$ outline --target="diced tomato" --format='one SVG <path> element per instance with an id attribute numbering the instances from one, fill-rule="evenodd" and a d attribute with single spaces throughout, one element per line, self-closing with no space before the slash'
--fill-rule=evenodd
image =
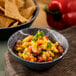
<path id="1" fill-rule="evenodd" d="M 58 44 L 57 48 L 59 52 L 59 54 L 62 54 L 63 52 L 63 48 L 59 45 Z"/>
<path id="2" fill-rule="evenodd" d="M 43 44 L 39 42 L 38 44 L 39 46 Z"/>
<path id="3" fill-rule="evenodd" d="M 49 40 L 47 36 L 44 37 L 48 40 Z"/>
<path id="4" fill-rule="evenodd" d="M 47 61 L 51 61 L 51 58 L 48 58 Z"/>
<path id="5" fill-rule="evenodd" d="M 32 51 L 33 50 L 29 50 L 30 54 Z"/>
<path id="6" fill-rule="evenodd" d="M 21 40 L 18 40 L 17 43 L 17 45 L 21 45 L 22 44 Z"/>
<path id="7" fill-rule="evenodd" d="M 29 39 L 29 43 L 33 38 L 33 36 L 30 36 Z"/>
<path id="8" fill-rule="evenodd" d="M 40 36 L 38 39 L 39 40 L 43 40 L 43 37 Z"/>
<path id="9" fill-rule="evenodd" d="M 38 43 L 38 45 L 41 45 L 45 42 L 43 40 L 39 40 Z"/>
<path id="10" fill-rule="evenodd" d="M 34 59 L 35 63 L 37 60 L 37 58 L 35 56 Z"/>
<path id="11" fill-rule="evenodd" d="M 30 61 L 32 59 L 29 57 L 27 57 L 26 60 Z"/>
<path id="12" fill-rule="evenodd" d="M 15 45 L 13 49 L 16 50 L 17 48 Z"/>
<path id="13" fill-rule="evenodd" d="M 32 47 L 30 46 L 27 48 L 30 50 L 32 50 Z"/>
<path id="14" fill-rule="evenodd" d="M 42 57 L 38 56 L 39 61 L 38 59 L 39 62 L 43 62 L 44 60 Z"/>
<path id="15" fill-rule="evenodd" d="M 27 51 L 32 52 L 32 47 L 28 47 L 29 50 Z"/>

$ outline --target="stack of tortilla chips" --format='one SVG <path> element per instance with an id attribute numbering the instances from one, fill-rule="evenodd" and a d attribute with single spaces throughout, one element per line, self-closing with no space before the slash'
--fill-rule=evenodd
<path id="1" fill-rule="evenodd" d="M 33 1 L 34 0 L 0 0 L 0 28 L 13 27 L 18 26 L 16 25 L 22 24 L 30 20 L 33 16 L 33 14 L 36 9 L 36 7 Z"/>

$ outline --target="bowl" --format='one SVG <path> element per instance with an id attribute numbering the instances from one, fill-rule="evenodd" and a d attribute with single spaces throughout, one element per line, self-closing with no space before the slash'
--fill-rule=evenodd
<path id="1" fill-rule="evenodd" d="M 23 24 L 21 24 L 15 27 L 2 28 L 0 28 L 0 33 L 1 37 L 0 35 L 0 40 L 7 40 L 10 36 L 11 35 L 18 30 L 21 30 L 19 29 L 30 27 L 33 22 L 37 16 L 39 12 L 39 7 L 36 1 L 34 0 L 33 0 L 36 6 L 36 9 L 33 15 L 33 18 L 29 21 Z"/>
<path id="2" fill-rule="evenodd" d="M 45 28 L 38 28 L 34 27 L 32 28 L 26 28 L 18 31 L 11 36 L 8 41 L 8 47 L 9 51 L 12 55 L 14 58 L 27 67 L 28 67 L 34 70 L 45 70 L 51 67 L 60 61 L 64 56 L 67 52 L 68 50 L 68 42 L 66 38 L 61 34 L 53 30 L 52 30 Z M 13 48 L 17 41 L 20 40 L 21 40 L 29 35 L 35 35 L 35 34 L 38 30 L 42 30 L 44 32 L 45 36 L 46 36 L 54 42 L 58 41 L 60 44 L 64 49 L 64 51 L 62 55 L 56 59 L 52 61 L 48 62 L 31 62 L 23 59 L 18 56 L 14 53 Z"/>

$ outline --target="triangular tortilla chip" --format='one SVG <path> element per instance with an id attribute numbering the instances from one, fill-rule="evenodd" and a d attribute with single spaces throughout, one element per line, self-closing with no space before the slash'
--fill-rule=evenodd
<path id="1" fill-rule="evenodd" d="M 13 22 L 15 21 L 7 17 L 1 16 L 0 17 L 0 26 L 1 28 L 6 27 L 7 27 Z"/>
<path id="2" fill-rule="evenodd" d="M 3 7 L 4 7 L 5 1 L 6 0 L 0 0 L 0 6 Z"/>
<path id="3" fill-rule="evenodd" d="M 13 3 L 7 0 L 5 0 L 5 16 L 12 18 L 16 20 L 18 20 L 23 23 L 29 21 L 27 19 L 21 16 L 17 7 L 16 4 Z"/>
<path id="4" fill-rule="evenodd" d="M 36 9 L 36 6 L 31 6 L 33 7 L 30 7 L 26 9 L 24 8 L 20 10 L 21 15 L 26 18 L 29 19 L 27 18 L 31 17 Z"/>
<path id="5" fill-rule="evenodd" d="M 8 1 L 12 2 L 16 4 L 18 9 L 22 7 L 24 7 L 24 0 L 10 0 Z"/>
<path id="6" fill-rule="evenodd" d="M 30 6 L 35 6 L 35 4 L 33 0 L 25 0 L 25 8 L 32 7 Z"/>
<path id="7" fill-rule="evenodd" d="M 22 7 L 24 7 L 24 0 L 16 0 L 16 4 L 18 8 L 18 9 Z"/>
<path id="8" fill-rule="evenodd" d="M 11 27 L 16 27 L 17 26 L 19 22 L 18 21 L 14 23 Z"/>
<path id="9" fill-rule="evenodd" d="M 30 20 L 31 20 L 33 16 L 32 16 L 27 19 Z"/>
<path id="10" fill-rule="evenodd" d="M 4 12 L 5 12 L 5 9 L 0 6 L 0 10 Z"/>

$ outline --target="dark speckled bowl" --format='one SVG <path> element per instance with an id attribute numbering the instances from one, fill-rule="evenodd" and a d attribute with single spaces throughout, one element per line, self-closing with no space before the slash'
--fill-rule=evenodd
<path id="1" fill-rule="evenodd" d="M 52 30 L 45 28 L 25 28 L 27 29 L 23 29 L 18 31 L 11 36 L 8 41 L 8 46 L 9 52 L 13 55 L 15 59 L 19 61 L 19 62 L 32 69 L 37 70 L 45 70 L 51 67 L 57 63 L 58 61 L 62 59 L 67 52 L 68 50 L 68 42 L 66 38 L 61 34 L 53 30 Z M 31 62 L 23 59 L 19 57 L 13 52 L 13 48 L 15 44 L 18 40 L 22 40 L 24 38 L 29 35 L 33 35 L 39 30 L 40 30 L 44 31 L 45 35 L 51 39 L 52 39 L 53 43 L 54 41 L 58 41 L 60 44 L 61 45 L 62 45 L 64 49 L 64 53 L 58 58 L 52 61 L 48 62 L 39 62 L 41 63 L 35 62 Z"/>
<path id="2" fill-rule="evenodd" d="M 34 0 L 33 0 L 37 8 L 33 15 L 33 18 L 29 21 L 23 24 L 21 24 L 15 27 L 2 28 L 0 28 L 0 40 L 7 40 L 8 39 L 10 35 L 19 30 L 23 28 L 25 28 L 30 27 L 32 23 L 35 19 L 37 16 L 39 12 L 39 7 L 36 1 Z"/>

